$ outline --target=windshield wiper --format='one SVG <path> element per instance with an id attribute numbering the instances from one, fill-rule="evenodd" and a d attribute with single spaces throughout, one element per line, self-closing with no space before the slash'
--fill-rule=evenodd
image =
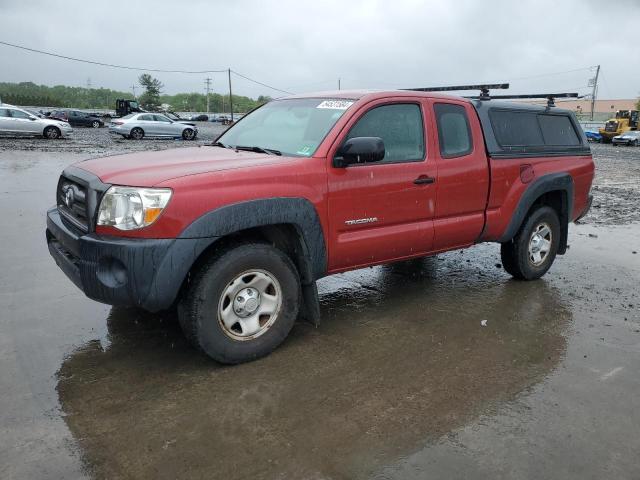
<path id="1" fill-rule="evenodd" d="M 230 147 L 220 142 L 217 141 L 213 143 L 212 142 L 211 146 L 215 146 L 225 148 L 230 148 Z"/>
<path id="2" fill-rule="evenodd" d="M 274 149 L 263 148 L 258 146 L 242 146 L 236 145 L 234 150 L 250 151 L 258 153 L 265 153 L 280 156 L 283 154 L 279 151 Z"/>

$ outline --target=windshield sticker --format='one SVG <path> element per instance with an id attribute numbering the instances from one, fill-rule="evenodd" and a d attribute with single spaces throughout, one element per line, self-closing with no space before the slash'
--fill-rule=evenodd
<path id="1" fill-rule="evenodd" d="M 307 156 L 311 154 L 312 147 L 307 145 L 305 146 L 304 146 L 295 153 L 299 155 L 303 155 Z"/>
<path id="2" fill-rule="evenodd" d="M 321 109 L 325 109 L 344 110 L 348 109 L 354 102 L 353 101 L 337 100 L 325 100 L 320 103 L 316 108 Z"/>

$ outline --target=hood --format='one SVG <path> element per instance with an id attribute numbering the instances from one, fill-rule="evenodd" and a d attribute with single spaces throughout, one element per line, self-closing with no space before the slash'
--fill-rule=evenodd
<path id="1" fill-rule="evenodd" d="M 160 151 L 150 151 L 103 157 L 80 162 L 74 165 L 98 176 L 102 182 L 110 184 L 147 187 L 151 187 L 165 181 L 179 177 L 217 171 L 242 168 L 248 168 L 286 162 L 288 158 L 271 155 L 263 154 L 209 146 L 179 148 Z"/>

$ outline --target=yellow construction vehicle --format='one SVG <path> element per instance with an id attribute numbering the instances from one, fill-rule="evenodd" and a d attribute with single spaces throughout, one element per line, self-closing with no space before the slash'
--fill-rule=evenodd
<path id="1" fill-rule="evenodd" d="M 602 137 L 602 141 L 606 143 L 610 143 L 613 137 L 620 135 L 630 130 L 638 130 L 639 124 L 640 111 L 636 110 L 618 110 L 616 113 L 615 118 L 609 119 L 605 124 L 604 128 L 600 128 L 599 132 Z"/>

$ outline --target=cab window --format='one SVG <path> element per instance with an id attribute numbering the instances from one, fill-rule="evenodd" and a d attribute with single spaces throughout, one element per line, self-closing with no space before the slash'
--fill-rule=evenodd
<path id="1" fill-rule="evenodd" d="M 473 148 L 472 138 L 466 110 L 463 106 L 454 104 L 436 103 L 434 109 L 436 115 L 436 119 L 441 158 L 453 158 L 467 155 L 472 152 Z"/>
<path id="2" fill-rule="evenodd" d="M 346 139 L 358 137 L 378 137 L 383 140 L 385 148 L 385 156 L 381 163 L 392 163 L 422 161 L 425 155 L 424 124 L 420 107 L 416 104 L 391 104 L 373 108 L 365 113 L 350 130 Z"/>

